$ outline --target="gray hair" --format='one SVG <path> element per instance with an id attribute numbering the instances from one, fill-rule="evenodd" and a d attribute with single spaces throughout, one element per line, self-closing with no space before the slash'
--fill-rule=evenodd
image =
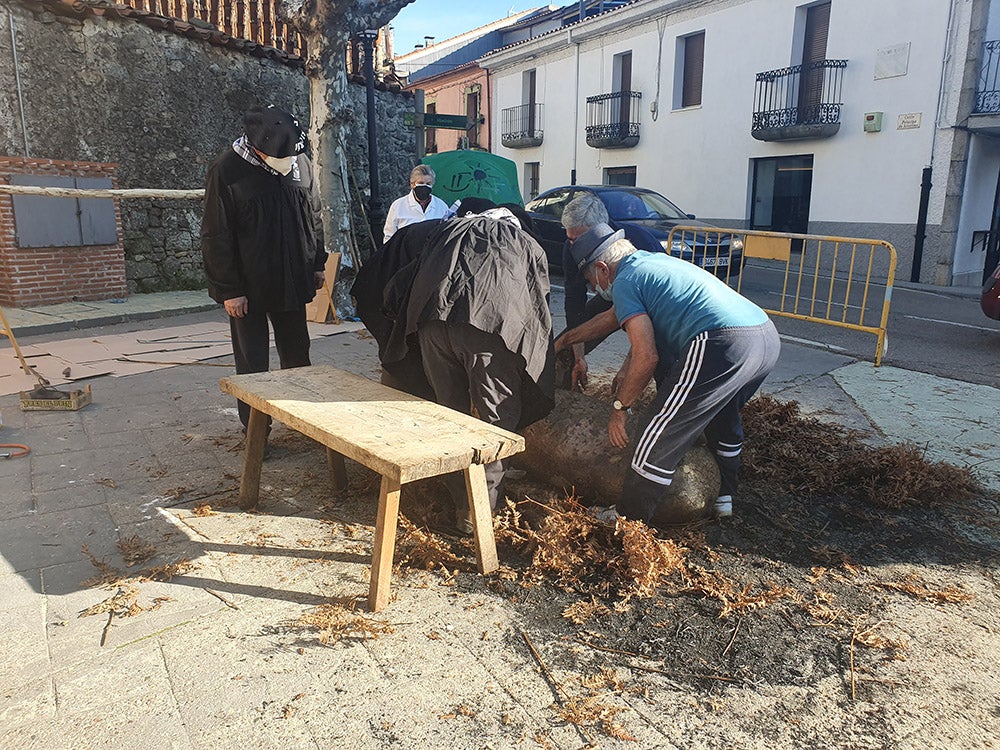
<path id="1" fill-rule="evenodd" d="M 584 269 L 585 274 L 591 271 L 595 262 L 601 261 L 610 267 L 621 261 L 621 260 L 637 251 L 637 249 L 628 239 L 622 238 L 612 243 L 603 253 L 588 264 Z"/>
<path id="2" fill-rule="evenodd" d="M 409 182 L 414 182 L 417 178 L 424 177 L 428 177 L 433 181 L 435 181 L 436 177 L 434 170 L 429 166 L 425 164 L 417 164 L 411 171 L 409 177 Z"/>
<path id="3" fill-rule="evenodd" d="M 565 207 L 561 216 L 561 222 L 564 228 L 590 228 L 602 223 L 609 223 L 609 214 L 604 204 L 596 194 L 589 192 L 581 192 L 578 196 L 572 199 Z"/>

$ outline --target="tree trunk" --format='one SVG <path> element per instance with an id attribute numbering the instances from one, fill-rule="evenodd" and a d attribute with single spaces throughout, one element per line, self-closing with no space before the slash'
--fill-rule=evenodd
<path id="1" fill-rule="evenodd" d="M 388 23 L 410 0 L 282 0 L 284 12 L 292 19 L 306 40 L 308 52 L 305 71 L 310 82 L 310 104 L 311 116 L 309 137 L 324 208 L 324 228 L 328 252 L 342 252 L 342 266 L 354 269 L 359 262 L 351 239 L 350 220 L 352 196 L 348 178 L 347 141 L 349 137 L 364 137 L 366 127 L 365 114 L 356 112 L 350 104 L 346 71 L 346 52 L 348 40 L 367 28 L 377 29 Z M 359 165 L 352 165 L 356 173 Z"/>

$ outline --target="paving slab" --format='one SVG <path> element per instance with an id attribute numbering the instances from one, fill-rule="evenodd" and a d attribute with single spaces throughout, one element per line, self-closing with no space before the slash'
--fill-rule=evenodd
<path id="1" fill-rule="evenodd" d="M 109 556 L 115 553 L 117 540 L 116 526 L 105 508 L 74 508 L 6 520 L 0 540 L 0 555 L 17 571 L 30 571 L 62 563 L 71 562 L 81 559 L 81 547 L 86 544 L 97 558 Z"/>
<path id="2" fill-rule="evenodd" d="M 231 506 L 242 464 L 240 428 L 232 399 L 217 391 L 226 368 L 185 366 L 93 382 L 98 402 L 77 413 L 14 414 L 0 437 L 33 444 L 33 458 L 21 464 L 0 461 L 0 499 L 0 614 L 13 635 L 0 651 L 0 674 L 14 674 L 14 689 L 0 681 L 0 748 L 234 748 L 537 747 L 578 748 L 586 744 L 579 731 L 555 717 L 553 690 L 523 643 L 521 622 L 505 597 L 422 573 L 393 576 L 393 603 L 380 617 L 396 630 L 391 636 L 328 646 L 296 621 L 323 603 L 364 599 L 368 588 L 377 483 L 371 473 L 349 465 L 352 487 L 370 493 L 371 502 L 341 506 L 327 486 L 325 452 L 280 426 L 271 434 L 272 457 L 264 464 L 261 513 L 245 513 Z M 892 701 L 892 711 L 870 701 L 845 701 L 841 676 L 820 685 L 755 685 L 696 694 L 660 677 L 625 672 L 620 658 L 552 639 L 535 643 L 555 677 L 570 688 L 604 668 L 622 670 L 636 689 L 614 698 L 637 742 L 598 737 L 602 747 L 806 747 L 806 738 L 827 737 L 839 747 L 885 747 L 862 727 L 889 726 L 900 747 L 986 747 L 983 737 L 998 724 L 994 707 L 968 698 L 996 693 L 962 672 L 999 648 L 995 586 L 983 575 L 970 605 L 943 620 L 905 603 L 899 621 L 929 623 L 912 633 L 940 663 L 955 694 L 921 712 L 915 702 Z M 899 379 L 839 355 L 788 344 L 766 390 L 800 401 L 806 411 L 893 439 L 941 423 L 982 419 L 963 402 L 997 403 L 995 394 L 911 378 Z M 138 584 L 139 604 L 158 607 L 127 618 L 78 615 L 117 591 L 83 586 L 97 571 L 79 550 L 82 543 L 126 573 L 117 542 L 136 535 L 158 550 L 149 565 L 189 557 L 194 567 L 170 581 Z M 350 333 L 314 340 L 312 358 L 377 378 L 374 341 Z M 991 457 L 975 424 L 932 433 L 948 451 L 969 442 L 981 461 Z M 593 356 L 592 373 L 614 374 L 628 346 L 619 332 Z M 960 571 L 945 566 L 921 570 L 937 586 Z M 4 417 L 16 409 L 17 397 L 0 397 Z M 193 509 L 200 502 L 210 503 L 216 514 L 199 517 Z M 942 402 L 934 412 L 918 404 L 929 397 Z M 836 737 L 827 732 L 833 715 L 839 716 Z M 910 402 L 896 404 L 895 397 L 910 388 Z M 901 681 L 913 669 L 885 674 Z M 946 631 L 932 632 L 931 622 L 945 623 Z M 769 727 L 766 737 L 750 727 Z"/>
<path id="3" fill-rule="evenodd" d="M 98 506 L 104 507 L 107 503 L 107 498 L 105 492 L 105 486 L 101 484 L 99 479 L 56 489 L 37 489 L 28 494 L 35 512 L 42 514 L 57 511 Z"/>
<path id="4" fill-rule="evenodd" d="M 32 498 L 31 485 L 30 465 L 26 459 L 13 459 L 9 462 L 5 461 L 0 467 L 7 468 L 4 464 L 10 463 L 10 470 L 0 472 L 0 485 L 4 488 L 0 497 L 0 518 L 15 518 L 34 513 L 36 509 Z"/>
<path id="5" fill-rule="evenodd" d="M 1000 390 L 989 386 L 961 382 L 892 367 L 872 368 L 859 363 L 835 369 L 831 374 L 840 387 L 853 399 L 863 406 L 864 411 L 881 432 L 894 442 L 916 443 L 924 448 L 929 459 L 972 467 L 992 488 L 1000 489 L 1000 450 L 993 425 L 1000 402 Z"/>
<path id="6" fill-rule="evenodd" d="M 87 711 L 70 713 L 59 710 L 53 719 L 39 723 L 39 717 L 20 717 L 0 728 L 0 746 L 29 750 L 75 750 L 82 747 L 95 750 L 119 750 L 123 748 L 156 747 L 165 750 L 190 750 L 196 746 L 192 744 L 183 722 L 170 700 L 160 696 L 149 696 L 124 702 L 111 709 L 103 706 Z M 118 682 L 129 679 L 127 671 L 123 670 Z"/>

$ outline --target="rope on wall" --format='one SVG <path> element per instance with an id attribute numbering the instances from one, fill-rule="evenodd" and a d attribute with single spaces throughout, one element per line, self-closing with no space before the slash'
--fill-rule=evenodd
<path id="1" fill-rule="evenodd" d="M 94 189 L 51 187 L 12 185 L 0 184 L 0 194 L 27 195 L 58 197 L 115 198 L 130 198 L 141 199 L 160 198 L 184 200 L 200 200 L 204 198 L 205 189 L 182 190 L 162 189 Z"/>

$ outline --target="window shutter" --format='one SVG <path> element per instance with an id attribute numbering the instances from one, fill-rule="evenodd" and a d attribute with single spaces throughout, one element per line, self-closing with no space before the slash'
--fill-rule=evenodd
<path id="1" fill-rule="evenodd" d="M 827 43 L 830 19 L 831 3 L 824 3 L 807 9 L 803 48 L 803 57 L 802 64 L 806 64 L 826 59 Z"/>
<path id="2" fill-rule="evenodd" d="M 696 106 L 701 104 L 703 80 L 705 34 L 703 32 L 685 38 L 682 101 L 682 107 Z"/>
<path id="3" fill-rule="evenodd" d="M 825 72 L 822 68 L 814 69 L 810 65 L 826 59 L 826 54 L 831 5 L 829 2 L 807 8 L 803 45 L 803 67 L 800 84 L 798 121 L 803 122 L 815 121 L 819 114 L 819 106 L 823 98 Z"/>

